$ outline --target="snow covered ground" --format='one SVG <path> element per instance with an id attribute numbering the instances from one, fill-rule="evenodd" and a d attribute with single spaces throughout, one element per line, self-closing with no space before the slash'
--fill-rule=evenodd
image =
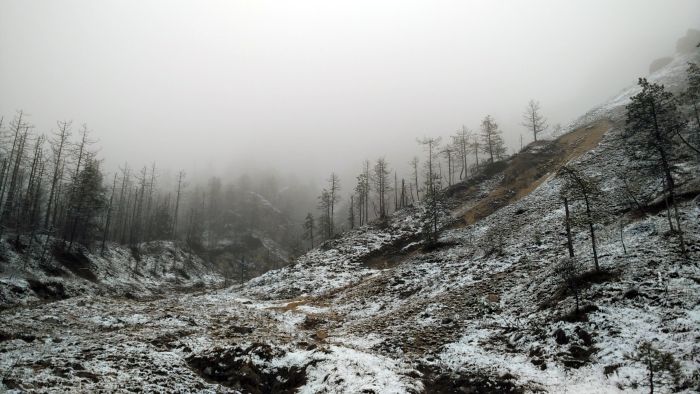
<path id="1" fill-rule="evenodd" d="M 581 118 L 577 127 L 585 138 L 588 125 L 605 120 L 610 128 L 596 146 L 573 159 L 587 175 L 598 178 L 606 192 L 596 228 L 602 273 L 594 273 L 588 229 L 574 226 L 574 250 L 589 272 L 581 282 L 583 314 L 573 315 L 574 298 L 554 272 L 554 265 L 567 255 L 559 180 L 550 172 L 528 193 L 470 225 L 449 224 L 436 249 L 421 250 L 419 211 L 410 209 L 393 216 L 387 225 L 359 228 L 312 251 L 288 267 L 269 272 L 245 284 L 224 289 L 162 295 L 153 299 L 116 298 L 91 292 L 63 300 L 4 310 L 0 322 L 0 373 L 4 390 L 11 392 L 103 392 L 126 391 L 171 392 L 291 392 L 312 393 L 517 392 L 590 393 L 647 392 L 645 367 L 631 356 L 641 341 L 649 341 L 678 360 L 680 378 L 658 375 L 657 391 L 697 392 L 700 388 L 700 183 L 696 163 L 683 163 L 688 170 L 679 173 L 679 188 L 688 197 L 679 205 L 688 249 L 688 258 L 681 257 L 663 209 L 641 215 L 632 209 L 621 174 L 631 164 L 622 151 L 618 137 L 623 123 L 621 107 L 634 88 Z M 651 77 L 675 87 L 688 58 L 684 56 Z M 488 196 L 504 179 L 499 174 L 476 185 L 477 200 Z M 142 271 L 157 272 L 164 261 L 185 261 L 175 255 L 145 264 Z M 478 200 L 451 201 L 452 212 L 466 213 Z M 572 202 L 572 213 L 581 213 L 581 204 Z M 641 187 L 652 188 L 650 179 Z M 160 271 L 176 272 L 174 266 Z"/>
<path id="2" fill-rule="evenodd" d="M 179 290 L 221 286 L 225 279 L 201 258 L 168 241 L 156 241 L 142 244 L 137 248 L 130 248 L 109 243 L 103 255 L 99 247 L 88 250 L 79 246 L 70 253 L 54 250 L 50 242 L 45 244 L 43 235 L 40 242 L 35 242 L 20 254 L 8 243 L 0 242 L 0 309 L 17 305 L 55 300 L 81 295 L 106 295 L 138 298 L 158 296 Z"/>

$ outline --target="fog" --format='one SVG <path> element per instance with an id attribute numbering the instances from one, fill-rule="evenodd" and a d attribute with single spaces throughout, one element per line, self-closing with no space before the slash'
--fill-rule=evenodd
<path id="1" fill-rule="evenodd" d="M 359 170 L 362 160 L 383 156 L 402 173 L 408 173 L 406 162 L 420 151 L 415 138 L 428 135 L 449 135 L 464 124 L 474 130 L 487 113 L 496 118 L 510 147 L 518 147 L 521 133 L 527 143 L 531 137 L 520 124 L 522 111 L 530 98 L 539 100 L 550 124 L 567 123 L 647 73 L 652 59 L 673 54 L 675 41 L 689 28 L 700 28 L 700 1 L 685 1 L 365 1 L 5 1 L 0 2 L 0 114 L 11 117 L 16 109 L 26 110 L 37 130 L 47 133 L 56 127 L 56 120 L 73 119 L 75 128 L 85 122 L 99 141 L 100 155 L 109 170 L 126 161 L 136 167 L 155 161 L 162 169 L 185 169 L 192 173 L 236 174 L 251 168 L 270 168 L 320 183 L 332 169 L 347 178 Z"/>

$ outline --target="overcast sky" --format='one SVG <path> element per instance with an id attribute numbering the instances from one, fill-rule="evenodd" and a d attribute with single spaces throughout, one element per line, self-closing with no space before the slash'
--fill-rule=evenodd
<path id="1" fill-rule="evenodd" d="M 673 53 L 675 42 L 689 28 L 700 28 L 700 0 L 472 1 L 357 1 L 260 1 L 66 1 L 0 0 L 0 114 L 9 117 L 18 109 L 26 110 L 39 131 L 50 132 L 57 120 L 72 119 L 75 126 L 85 122 L 93 130 L 108 168 L 127 160 L 135 167 L 155 161 L 162 167 L 225 171 L 245 165 L 276 168 L 314 179 L 333 170 L 346 174 L 358 171 L 362 160 L 385 154 L 390 163 L 402 167 L 418 149 L 414 139 L 426 135 L 448 135 L 464 124 L 475 130 L 483 116 L 491 113 L 500 124 L 510 145 L 515 146 L 521 133 L 530 136 L 518 123 L 528 99 L 538 98 L 550 123 L 567 123 L 647 73 L 650 61 Z"/>

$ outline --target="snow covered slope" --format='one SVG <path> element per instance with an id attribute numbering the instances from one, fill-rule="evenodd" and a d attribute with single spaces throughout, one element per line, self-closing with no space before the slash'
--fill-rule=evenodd
<path id="1" fill-rule="evenodd" d="M 123 296 L 135 298 L 161 295 L 180 289 L 210 287 L 223 284 L 223 277 L 199 257 L 180 248 L 172 242 L 156 241 L 142 244 L 135 248 L 129 248 L 110 243 L 103 254 L 98 250 L 92 252 L 82 247 L 77 247 L 69 254 L 49 241 L 46 245 L 43 241 L 24 248 L 20 254 L 10 243 L 1 243 L 0 248 L 0 308 L 40 301 L 51 301 L 81 295 L 100 295 Z"/>
<path id="2" fill-rule="evenodd" d="M 374 225 L 355 230 L 306 254 L 290 266 L 230 288 L 145 301 L 87 296 L 3 312 L 0 322 L 0 366 L 5 390 L 34 391 L 275 392 L 330 393 L 478 392 L 483 393 L 520 392 L 584 393 L 647 392 L 645 367 L 631 356 L 642 339 L 671 354 L 679 364 L 679 379 L 658 375 L 658 391 L 697 392 L 700 387 L 700 208 L 700 170 L 690 161 L 679 166 L 678 184 L 684 199 L 679 206 L 690 256 L 680 257 L 663 209 L 651 209 L 647 216 L 635 211 L 627 196 L 624 174 L 631 164 L 624 154 L 619 136 L 624 124 L 624 105 L 637 88 L 633 87 L 574 122 L 568 133 L 555 141 L 538 143 L 481 178 L 448 190 L 450 211 L 438 246 L 425 251 L 421 246 L 419 208 L 397 212 L 385 226 Z M 553 266 L 567 255 L 557 167 L 569 161 L 600 181 L 606 197 L 598 206 L 606 207 L 597 227 L 602 273 L 590 272 L 582 278 L 582 313 L 573 314 L 574 299 L 554 273 Z M 676 89 L 681 86 L 687 60 L 700 61 L 698 54 L 679 57 L 650 77 Z M 592 269 L 589 237 L 585 229 L 574 228 L 574 247 L 581 261 Z M 640 188 L 655 188 L 653 179 L 641 179 Z M 580 212 L 581 205 L 572 203 L 572 212 Z M 534 170 L 520 171 L 529 162 Z"/>

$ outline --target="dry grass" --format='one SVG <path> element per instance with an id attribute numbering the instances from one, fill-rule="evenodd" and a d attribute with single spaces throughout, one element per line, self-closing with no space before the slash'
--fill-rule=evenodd
<path id="1" fill-rule="evenodd" d="M 276 306 L 268 308 L 269 309 L 281 312 L 294 311 L 299 307 L 299 306 L 308 304 L 310 300 L 306 298 L 304 298 L 300 299 L 294 300 L 282 306 Z"/>
<path id="2" fill-rule="evenodd" d="M 539 142 L 531 144 L 522 152 L 510 158 L 503 172 L 503 180 L 488 195 L 477 202 L 463 213 L 464 224 L 469 225 L 488 216 L 497 210 L 505 206 L 521 199 L 528 195 L 559 169 L 563 165 L 597 146 L 602 137 L 611 127 L 611 123 L 604 120 L 575 130 L 549 143 Z"/>

